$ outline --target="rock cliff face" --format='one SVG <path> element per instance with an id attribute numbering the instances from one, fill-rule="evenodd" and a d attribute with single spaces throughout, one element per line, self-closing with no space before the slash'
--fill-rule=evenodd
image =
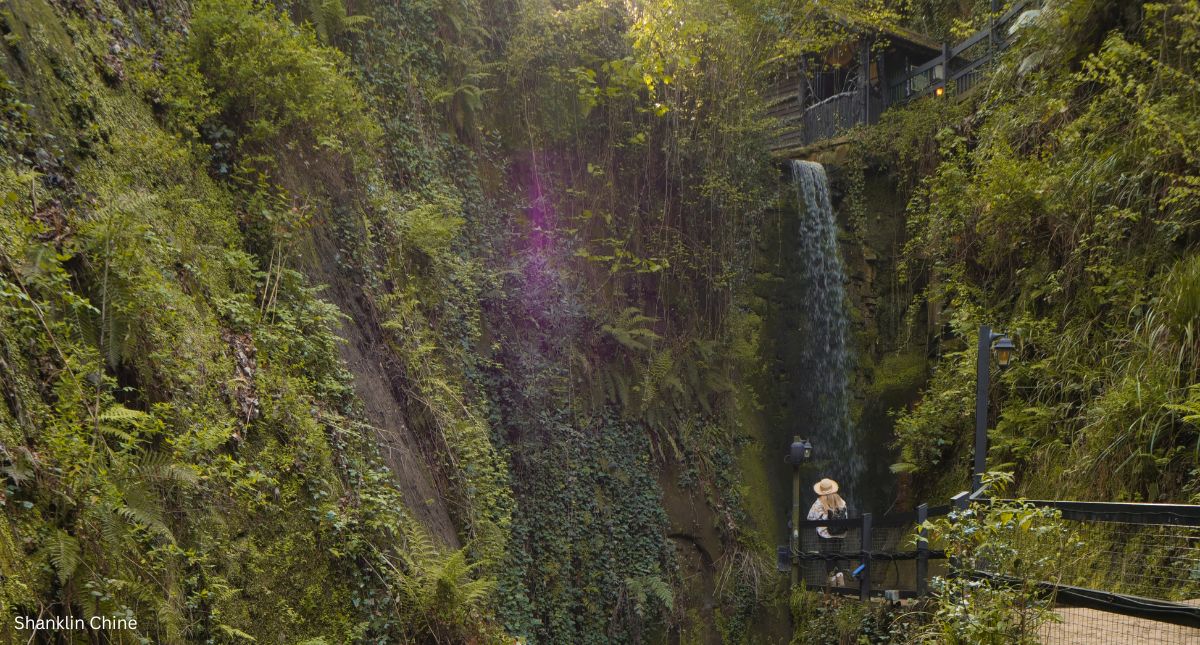
<path id="1" fill-rule="evenodd" d="M 667 79 L 679 113 L 703 105 L 694 118 L 646 108 L 645 77 L 629 72 L 631 19 L 619 3 L 583 3 L 571 12 L 508 2 L 443 3 L 75 0 L 20 0 L 0 10 L 0 376 L 5 404 L 0 410 L 0 638 L 27 638 L 10 630 L 14 613 L 134 612 L 154 642 L 200 642 L 231 638 L 340 642 L 483 641 L 507 633 L 540 642 L 617 642 L 666 638 L 668 630 L 711 642 L 759 633 L 782 639 L 785 618 L 763 619 L 759 608 L 774 591 L 771 555 L 780 482 L 765 470 L 781 455 L 755 402 L 757 319 L 742 307 L 749 245 L 758 230 L 767 165 L 745 97 L 709 88 L 709 69 Z M 685 139 L 675 134 L 679 118 L 696 126 Z M 754 67 L 729 59 L 730 72 Z"/>

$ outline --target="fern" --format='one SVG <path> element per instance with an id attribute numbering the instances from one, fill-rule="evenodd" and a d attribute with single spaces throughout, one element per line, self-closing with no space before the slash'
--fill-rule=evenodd
<path id="1" fill-rule="evenodd" d="M 122 444 L 129 446 L 137 441 L 136 437 L 121 426 L 127 425 L 138 426 L 144 421 L 151 417 L 144 412 L 127 408 L 119 404 L 113 404 L 98 416 L 99 423 L 98 428 L 102 434 L 118 439 Z"/>
<path id="2" fill-rule="evenodd" d="M 114 511 L 128 522 L 160 536 L 169 542 L 174 543 L 174 535 L 162 520 L 161 513 L 156 500 L 152 496 L 141 484 L 131 484 L 126 487 L 125 494 L 125 503 L 117 507 Z"/>
<path id="3" fill-rule="evenodd" d="M 107 329 L 104 333 L 102 350 L 108 362 L 109 368 L 114 368 L 132 354 L 131 347 L 132 335 L 128 325 L 123 316 L 119 315 L 117 311 L 111 310 L 107 312 Z"/>
<path id="4" fill-rule="evenodd" d="M 99 415 L 99 419 L 103 422 L 128 423 L 139 423 L 149 418 L 148 414 L 144 412 L 127 408 L 119 404 L 114 404 L 106 409 Z"/>
<path id="5" fill-rule="evenodd" d="M 322 42 L 327 44 L 344 33 L 357 33 L 367 24 L 372 21 L 371 17 L 363 15 L 349 15 L 343 0 L 309 0 L 308 6 L 314 30 Z"/>
<path id="6" fill-rule="evenodd" d="M 218 624 L 217 627 L 221 632 L 232 639 L 238 639 L 250 642 L 258 642 L 255 638 L 249 634 L 241 630 L 225 624 Z M 312 641 L 304 641 L 308 644 L 315 643 Z M 324 643 L 323 639 L 315 642 Z"/>
<path id="7" fill-rule="evenodd" d="M 623 310 L 613 323 L 603 325 L 600 330 L 607 334 L 624 347 L 637 352 L 647 351 L 653 342 L 660 339 L 659 335 L 650 328 L 646 323 L 654 323 L 656 319 L 643 315 L 638 307 L 630 307 Z"/>
<path id="8" fill-rule="evenodd" d="M 131 345 L 133 338 L 131 327 L 126 317 L 129 303 L 137 299 L 131 293 L 126 283 L 114 274 L 105 284 L 100 296 L 103 300 L 101 309 L 97 310 L 97 314 L 101 314 L 96 327 L 99 348 L 109 367 L 114 368 L 133 354 Z"/>
<path id="9" fill-rule="evenodd" d="M 642 381 L 642 400 L 648 404 L 653 403 L 659 394 L 660 386 L 674 367 L 674 359 L 671 351 L 668 349 L 653 356 L 645 370 Z"/>
<path id="10" fill-rule="evenodd" d="M 128 432 L 117 427 L 105 424 L 100 424 L 99 429 L 102 434 L 117 439 L 123 444 L 130 445 L 136 442 L 136 438 Z"/>
<path id="11" fill-rule="evenodd" d="M 118 552 L 125 543 L 128 535 L 127 528 L 121 517 L 112 506 L 103 506 L 100 510 L 100 525 L 102 541 L 108 551 Z"/>
<path id="12" fill-rule="evenodd" d="M 653 606 L 648 602 L 652 599 L 657 601 L 659 605 L 668 611 L 672 609 L 674 602 L 674 595 L 669 585 L 656 575 L 648 575 L 636 577 L 629 577 L 625 579 L 627 597 L 632 603 L 635 613 L 640 617 L 644 618 L 651 610 Z"/>
<path id="13" fill-rule="evenodd" d="M 196 473 L 191 469 L 184 465 L 173 462 L 167 453 L 159 452 L 148 452 L 143 457 L 137 468 L 139 475 L 148 480 L 163 481 L 192 485 L 198 483 L 199 479 Z"/>
<path id="14" fill-rule="evenodd" d="M 60 528 L 49 539 L 45 547 L 46 555 L 56 571 L 60 583 L 65 585 L 73 575 L 82 559 L 82 553 L 80 544 L 76 538 L 70 535 Z"/>
<path id="15" fill-rule="evenodd" d="M 630 403 L 630 390 L 628 378 L 621 370 L 615 369 L 609 373 L 611 381 L 610 399 L 617 403 L 623 407 L 629 407 Z"/>
<path id="16" fill-rule="evenodd" d="M 470 562 L 465 548 L 447 552 L 438 549 L 421 526 L 414 524 L 404 530 L 406 548 L 399 553 L 403 568 L 396 582 L 401 598 L 401 604 L 412 621 L 425 624 L 432 632 L 444 634 L 464 630 L 472 621 L 472 615 L 485 606 L 496 583 L 488 578 L 474 578 L 474 573 L 479 564 Z"/>

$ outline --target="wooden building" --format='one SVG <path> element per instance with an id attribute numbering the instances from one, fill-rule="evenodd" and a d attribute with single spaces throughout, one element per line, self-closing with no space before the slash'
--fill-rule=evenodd
<path id="1" fill-rule="evenodd" d="M 1001 14 L 997 0 L 993 0 L 995 18 L 986 27 L 956 45 L 940 44 L 912 31 L 869 27 L 854 29 L 856 35 L 820 54 L 803 56 L 781 71 L 768 93 L 769 114 L 779 120 L 779 130 L 772 148 L 781 154 L 836 139 L 847 130 L 861 124 L 874 124 L 888 107 L 928 95 L 963 96 L 976 87 L 999 53 L 1010 44 L 1017 29 L 1037 14 L 1034 0 L 1019 0 Z"/>

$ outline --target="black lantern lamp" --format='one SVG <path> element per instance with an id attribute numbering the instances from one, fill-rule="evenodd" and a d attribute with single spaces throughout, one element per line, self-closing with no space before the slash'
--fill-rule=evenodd
<path id="1" fill-rule="evenodd" d="M 1015 346 L 1011 340 L 1007 335 L 1002 335 L 992 344 L 992 349 L 995 355 L 998 366 L 1002 369 L 1009 367 L 1015 348 Z"/>
<path id="2" fill-rule="evenodd" d="M 790 447 L 789 453 L 784 460 L 795 467 L 812 459 L 813 449 L 811 444 L 808 440 L 796 437 Z"/>

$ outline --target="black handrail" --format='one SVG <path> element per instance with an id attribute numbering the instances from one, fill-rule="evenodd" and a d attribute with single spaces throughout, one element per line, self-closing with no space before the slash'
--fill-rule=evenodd
<path id="1" fill-rule="evenodd" d="M 1024 503 L 1039 507 L 1058 509 L 1064 519 L 1097 522 L 1115 522 L 1144 525 L 1159 525 L 1200 526 L 1200 505 L 1152 503 L 1074 501 L 1068 500 L 998 499 L 994 501 L 1005 503 Z M 831 527 L 836 528 L 860 528 L 862 521 L 861 515 L 843 519 L 801 520 L 797 528 Z M 917 511 L 884 515 L 873 519 L 874 528 L 888 528 L 917 523 Z M 951 504 L 928 508 L 927 514 L 929 518 L 947 515 L 951 509 Z M 969 495 L 965 498 L 975 502 L 989 502 L 993 499 Z"/>
<path id="2" fill-rule="evenodd" d="M 788 80 L 787 87 L 775 87 L 768 91 L 769 114 L 781 121 L 780 135 L 771 147 L 775 150 L 784 150 L 799 145 L 807 145 L 834 138 L 854 125 L 875 123 L 880 113 L 890 104 L 901 104 L 930 95 L 940 95 L 953 85 L 955 95 L 964 95 L 974 88 L 1000 52 L 1008 48 L 1014 39 L 1008 32 L 1011 25 L 1025 11 L 1040 4 L 1040 0 L 1018 0 L 987 26 L 955 44 L 943 43 L 940 54 L 904 72 L 893 83 L 890 76 L 881 75 L 878 99 L 873 98 L 869 92 L 861 88 L 850 96 L 838 96 L 835 100 L 816 105 L 806 105 L 799 81 Z M 963 54 L 987 41 L 986 51 L 968 57 Z M 877 99 L 881 105 L 871 105 Z"/>
<path id="3" fill-rule="evenodd" d="M 878 551 L 868 550 L 827 553 L 807 551 L 802 551 L 796 554 L 796 559 L 803 561 L 837 561 L 842 560 L 867 559 L 883 561 L 899 561 L 918 560 L 923 557 L 936 560 L 941 559 L 946 559 L 946 552 L 942 550 L 925 550 L 920 549 L 907 551 Z M 923 550 L 925 555 L 921 556 Z"/>
<path id="4" fill-rule="evenodd" d="M 871 527 L 893 527 L 910 525 L 920 531 L 921 520 L 950 513 L 952 509 L 965 510 L 973 503 L 1027 504 L 1035 507 L 1056 509 L 1064 519 L 1086 522 L 1115 522 L 1139 525 L 1163 525 L 1200 527 L 1200 505 L 1122 502 L 1105 502 L 987 498 L 981 489 L 973 492 L 964 491 L 954 496 L 950 505 L 930 508 L 923 505 L 915 512 L 889 514 L 872 520 L 870 514 L 835 520 L 806 520 L 799 523 L 799 528 L 860 528 L 862 547 L 858 552 L 825 553 L 803 552 L 791 554 L 794 561 L 860 560 L 866 567 L 858 589 L 846 587 L 826 587 L 830 592 L 857 596 L 864 600 L 880 592 L 871 588 L 869 573 L 871 561 L 917 560 L 917 587 L 915 591 L 891 590 L 903 597 L 922 597 L 927 593 L 928 560 L 947 558 L 944 550 L 929 550 L 929 543 L 918 540 L 914 551 L 873 551 L 869 549 Z M 1035 585 L 1046 593 L 1053 593 L 1056 604 L 1095 609 L 1101 611 L 1200 629 L 1200 607 L 1132 595 L 1042 581 Z M 978 570 L 955 573 L 953 563 L 950 575 L 964 575 L 977 579 L 986 579 L 1008 584 L 1017 584 L 1022 581 L 1007 576 Z"/>
<path id="5" fill-rule="evenodd" d="M 1038 507 L 1053 508 L 1059 510 L 1064 519 L 1094 522 L 1117 522 L 1129 524 L 1156 525 L 1200 526 L 1200 505 L 1145 503 L 1101 502 L 1054 500 L 1017 500 L 1005 499 L 999 501 L 1007 503 L 1023 502 Z"/>
<path id="6" fill-rule="evenodd" d="M 889 85 L 889 91 L 903 88 L 927 75 L 931 76 L 929 84 L 920 90 L 910 93 L 899 93 L 896 100 L 903 102 L 933 93 L 938 87 L 944 87 L 984 65 L 992 62 L 996 54 L 1007 48 L 1011 40 L 1005 32 L 1005 26 L 1033 3 L 1032 0 L 1022 0 L 1015 3 L 1004 13 L 987 27 L 977 31 L 964 40 L 952 46 L 945 46 L 942 54 L 912 69 L 898 81 Z M 960 54 L 985 40 L 995 43 L 996 47 L 991 49 L 984 55 L 972 60 L 961 70 L 952 69 Z M 938 66 L 943 66 L 941 77 L 937 78 L 934 72 Z"/>
<path id="7" fill-rule="evenodd" d="M 873 527 L 878 528 L 891 528 L 908 525 L 917 525 L 918 511 L 887 514 L 873 519 Z M 831 527 L 836 528 L 859 528 L 861 524 L 861 516 L 855 516 L 843 519 L 813 520 L 803 520 L 798 523 L 799 528 Z M 927 508 L 927 518 L 945 516 L 952 510 L 950 504 Z"/>
<path id="8" fill-rule="evenodd" d="M 950 54 L 951 58 L 956 58 L 964 51 L 988 38 L 992 31 L 991 29 L 984 29 L 974 33 L 965 40 L 950 48 Z"/>
<path id="9" fill-rule="evenodd" d="M 1183 626 L 1200 628 L 1200 607 L 1168 601 L 1146 598 L 1134 595 L 1103 591 L 1069 585 L 1047 582 L 1038 582 L 1036 586 L 1045 593 L 1053 593 L 1057 604 L 1095 609 L 1108 612 L 1144 618 Z M 1022 580 L 989 572 L 973 571 L 966 575 L 973 579 L 985 579 L 1011 585 L 1021 584 Z"/>

